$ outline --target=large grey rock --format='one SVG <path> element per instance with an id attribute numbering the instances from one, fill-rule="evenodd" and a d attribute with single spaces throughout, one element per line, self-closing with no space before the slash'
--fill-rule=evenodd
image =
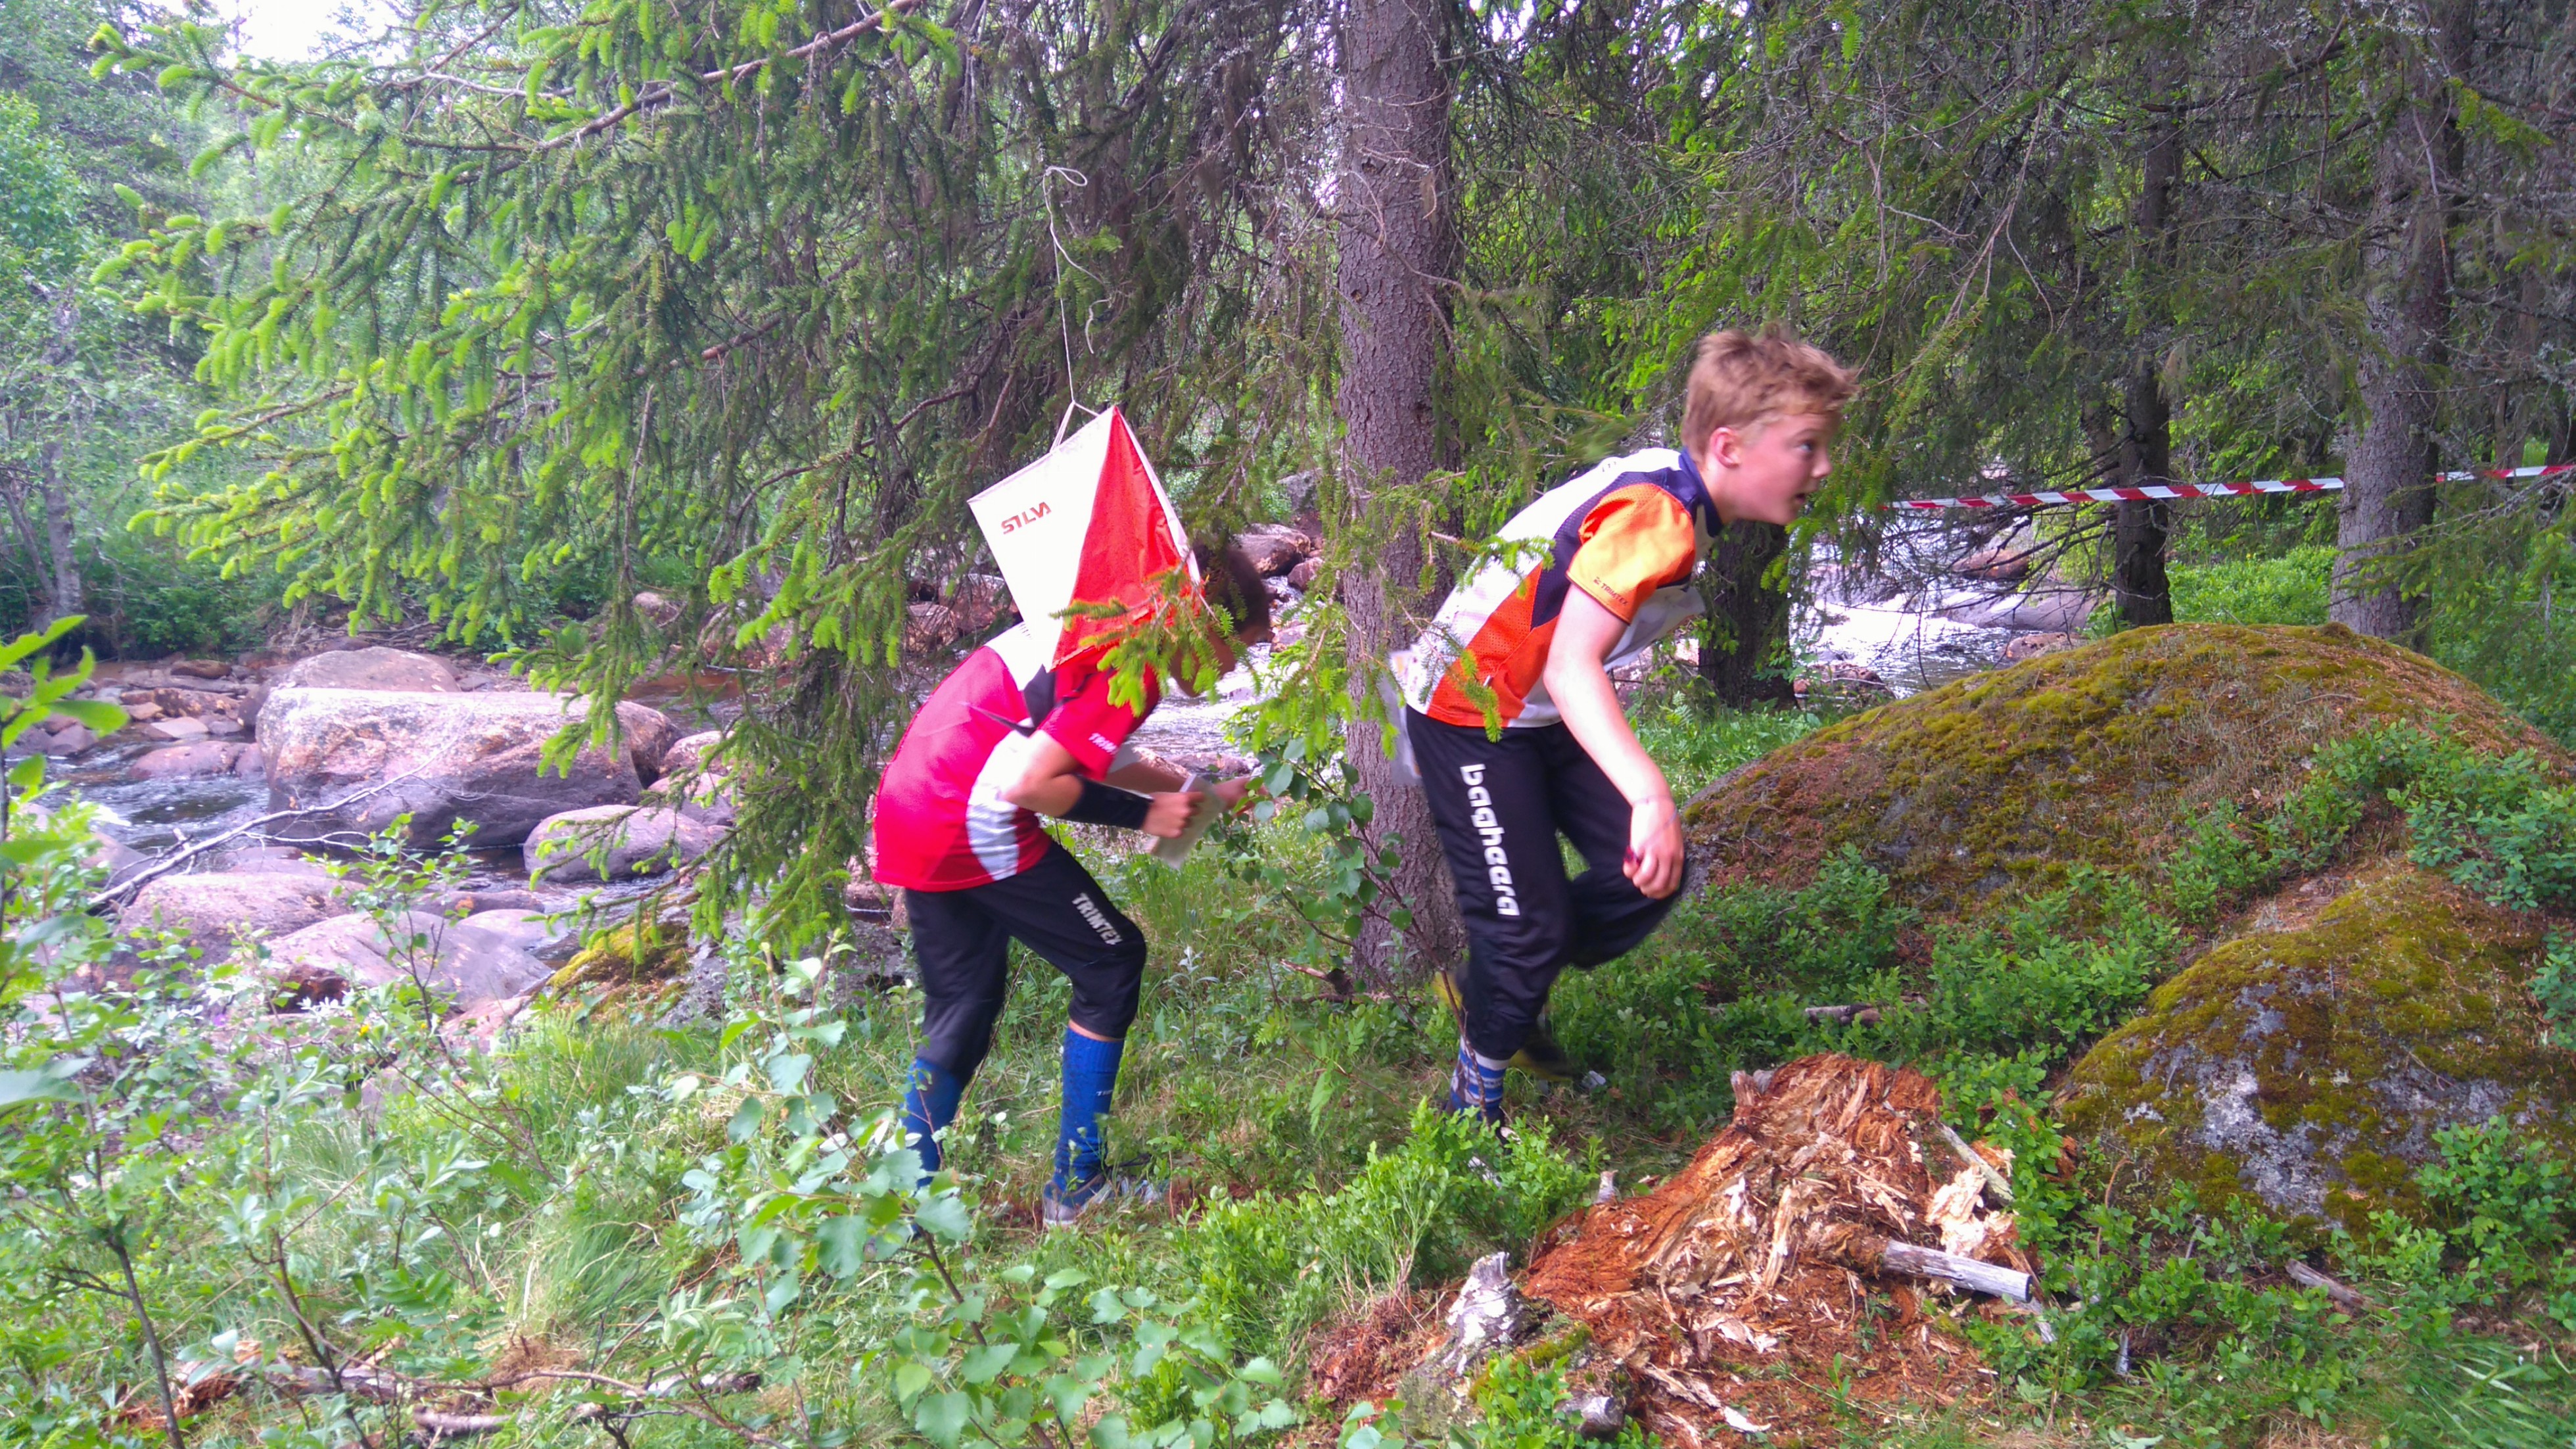
<path id="1" fill-rule="evenodd" d="M 581 702 L 570 696 L 531 692 L 448 693 L 296 688 L 272 692 L 258 716 L 272 809 L 302 812 L 283 833 L 308 840 L 335 832 L 374 833 L 409 812 L 414 843 L 434 843 L 461 819 L 477 823 L 476 845 L 519 845 L 542 819 L 568 810 L 637 802 L 642 787 L 636 760 L 640 740 L 667 743 L 668 719 L 643 705 L 618 705 L 628 744 L 614 753 L 593 746 L 582 749 L 564 770 L 539 768 L 545 742 L 582 721 Z"/>
<path id="2" fill-rule="evenodd" d="M 293 688 L 335 689 L 410 692 L 457 692 L 461 686 L 452 668 L 436 657 L 378 646 L 313 655 L 286 667 L 269 682 L 272 691 Z"/>
<path id="3" fill-rule="evenodd" d="M 532 881 L 541 879 L 550 884 L 619 879 L 658 874 L 701 857 L 721 836 L 716 828 L 673 808 L 605 806 L 565 812 L 545 819 L 528 835 L 522 853 Z"/>
<path id="4" fill-rule="evenodd" d="M 460 1010 L 523 994 L 547 978 L 550 969 L 508 935 L 420 911 L 410 911 L 386 924 L 365 913 L 346 914 L 302 929 L 270 943 L 271 968 L 283 979 L 305 984 L 333 975 L 363 987 L 379 987 L 415 977 Z"/>
<path id="5" fill-rule="evenodd" d="M 691 771 L 706 771 L 710 758 L 725 739 L 725 731 L 709 729 L 676 739 L 669 747 L 661 760 L 665 775 L 675 775 Z"/>
<path id="6" fill-rule="evenodd" d="M 1235 536 L 1234 541 L 1264 578 L 1286 574 L 1315 552 L 1313 542 L 1301 531 L 1289 525 L 1265 524 L 1254 526 Z"/>
<path id="7" fill-rule="evenodd" d="M 540 909 L 502 908 L 480 911 L 464 919 L 464 924 L 546 961 L 560 953 L 563 947 L 576 941 L 578 933 L 572 922 L 572 913 L 551 914 Z"/>
<path id="8" fill-rule="evenodd" d="M 2292 917 L 2282 930 L 2255 929 L 2219 945 L 2153 993 L 2145 1010 L 2078 1060 L 2060 1094 L 2064 1120 L 2148 1190 L 2187 1180 L 2211 1212 L 2236 1199 L 2271 1215 L 2366 1230 L 2380 1208 L 2418 1216 L 2425 1210 L 2412 1172 L 2438 1157 L 2438 1132 L 2503 1116 L 2555 1155 L 2576 1150 L 2576 1055 L 2557 1046 L 2529 988 L 2546 943 L 2538 920 L 2488 904 L 2441 877 L 2402 864 L 2368 873 L 2305 921 L 2298 896 L 2283 898 Z"/>
<path id="9" fill-rule="evenodd" d="M 498 885 L 445 892 L 431 898 L 427 907 L 451 916 L 470 916 L 491 912 L 513 910 L 535 911 L 543 908 L 544 903 L 534 891 L 520 887 Z"/>
<path id="10" fill-rule="evenodd" d="M 710 759 L 725 737 L 721 731 L 706 731 L 683 737 L 671 745 L 664 758 L 662 777 L 644 794 L 646 804 L 672 806 L 687 817 L 719 828 L 729 826 L 737 814 L 734 797 L 723 761 Z"/>
<path id="11" fill-rule="evenodd" d="M 641 783 L 650 785 L 666 772 L 668 754 L 680 737 L 678 726 L 658 709 L 632 702 L 622 702 L 618 711 L 624 747 Z"/>
<path id="12" fill-rule="evenodd" d="M 163 876 L 145 884 L 119 915 L 120 931 L 166 930 L 179 932 L 210 961 L 220 959 L 248 932 L 275 937 L 297 931 L 339 913 L 340 882 L 328 879 L 266 873 L 211 872 Z"/>

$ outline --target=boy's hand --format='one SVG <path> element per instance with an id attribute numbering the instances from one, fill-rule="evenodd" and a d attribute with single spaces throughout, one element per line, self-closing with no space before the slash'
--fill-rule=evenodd
<path id="1" fill-rule="evenodd" d="M 1211 790 L 1224 812 L 1231 813 L 1239 809 L 1257 783 L 1257 776 L 1248 775 L 1215 784 Z"/>
<path id="2" fill-rule="evenodd" d="M 1630 840 L 1623 871 L 1642 893 L 1653 900 L 1671 896 L 1681 884 L 1684 849 L 1677 808 L 1668 793 L 1660 793 L 1632 805 Z"/>
<path id="3" fill-rule="evenodd" d="M 1200 804 L 1209 797 L 1203 792 L 1176 792 L 1153 793 L 1149 798 L 1148 811 L 1142 829 L 1148 835 L 1165 839 L 1177 838 L 1185 831 Z"/>

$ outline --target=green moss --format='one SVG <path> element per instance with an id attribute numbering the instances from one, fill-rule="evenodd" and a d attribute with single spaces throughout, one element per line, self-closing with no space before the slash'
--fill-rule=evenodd
<path id="1" fill-rule="evenodd" d="M 2199 813 L 2227 800 L 2257 815 L 2278 807 L 2321 742 L 2384 721 L 2444 722 L 2449 734 L 2482 751 L 2534 750 L 2562 770 L 2568 759 L 2471 684 L 2409 651 L 2340 628 L 2184 625 L 2134 630 L 1896 702 L 1822 730 L 1729 776 L 1691 802 L 1684 815 L 1696 850 L 1718 880 L 1802 884 L 1828 855 L 1850 843 L 1889 876 L 1901 898 L 1934 914 L 1974 912 L 2000 891 L 2014 896 L 2064 885 L 2073 865 L 2129 870 L 2165 856 Z"/>
<path id="2" fill-rule="evenodd" d="M 559 994 L 585 984 L 624 984 L 662 980 L 679 974 L 688 967 L 690 948 L 684 923 L 665 923 L 636 919 L 600 932 L 549 979 L 548 989 Z"/>
<path id="3" fill-rule="evenodd" d="M 2410 1174 L 2436 1155 L 2435 1128 L 2502 1115 L 2561 1148 L 2576 1148 L 2576 1055 L 2547 1044 L 2545 1024 L 2526 990 L 2543 943 L 2534 920 L 2490 905 L 2436 875 L 2393 865 L 2334 900 L 2307 926 L 2244 936 L 2220 946 L 2152 994 L 2146 1013 L 2101 1042 L 2073 1068 L 2060 1102 L 2065 1122 L 2129 1164 L 2129 1181 L 2192 1180 L 2208 1205 L 2248 1195 L 2272 1212 L 2359 1225 L 2375 1209 L 2419 1210 Z"/>

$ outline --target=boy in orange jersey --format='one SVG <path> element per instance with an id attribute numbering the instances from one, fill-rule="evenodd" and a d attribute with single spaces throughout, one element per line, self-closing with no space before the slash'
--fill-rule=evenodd
<path id="1" fill-rule="evenodd" d="M 1504 1067 L 1515 1062 L 1544 1076 L 1564 1073 L 1541 1018 L 1554 981 L 1567 965 L 1588 968 L 1632 950 L 1667 915 L 1683 877 L 1686 850 L 1669 785 L 1628 724 L 1607 673 L 1643 653 L 1703 607 L 1690 583 L 1713 533 L 1738 520 L 1791 524 L 1829 471 L 1828 445 L 1854 387 L 1853 375 L 1821 351 L 1774 327 L 1757 336 L 1728 330 L 1702 339 L 1688 379 L 1680 450 L 1653 449 L 1609 460 L 1543 495 L 1509 521 L 1499 538 L 1545 547 L 1491 563 L 1459 584 L 1401 666 L 1406 734 L 1420 770 L 1469 939 L 1467 959 L 1441 982 L 1462 1030 L 1449 1107 L 1500 1121 Z M 1561 832 L 1589 867 L 1569 881 L 1557 842 Z"/>

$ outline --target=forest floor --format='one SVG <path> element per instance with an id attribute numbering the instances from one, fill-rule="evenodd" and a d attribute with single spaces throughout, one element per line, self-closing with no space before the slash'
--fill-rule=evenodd
<path id="1" fill-rule="evenodd" d="M 2025 1319 L 1922 1302 L 1896 1325 L 1957 1349 L 1952 1389 L 1936 1400 L 1872 1391 L 1869 1354 L 1791 1369 L 1815 1415 L 1749 1442 L 2015 1446 L 2557 1444 L 2576 1442 L 2565 1226 L 2576 1200 L 2564 1174 L 2515 1177 L 2506 1141 L 2463 1144 L 2453 1227 L 2336 1244 L 2338 1269 L 2370 1297 L 2363 1308 L 2287 1282 L 2282 1267 L 2310 1244 L 2263 1220 L 2202 1214 L 2187 1193 L 2115 1205 L 2105 1164 L 2060 1164 L 2045 1086 L 2089 1032 L 2051 1026 L 2078 984 L 2084 1021 L 2141 1000 L 2190 945 L 2137 888 L 2043 898 L 1974 937 L 1929 938 L 1857 861 L 1830 867 L 1802 892 L 1742 888 L 1695 896 L 1635 956 L 1560 984 L 1555 1020 L 1564 1045 L 1605 1082 L 1591 1091 L 1510 1081 L 1514 1139 L 1501 1145 L 1439 1115 L 1455 1030 L 1429 993 L 1337 1000 L 1283 962 L 1296 946 L 1297 914 L 1223 851 L 1205 848 L 1177 873 L 1139 855 L 1092 853 L 1102 881 L 1155 944 L 1111 1131 L 1112 1157 L 1147 1155 L 1172 1182 L 1169 1202 L 1094 1211 L 1076 1232 L 1041 1232 L 1035 1205 L 1050 1168 L 1065 984 L 1028 960 L 947 1148 L 974 1216 L 953 1266 L 989 1281 L 1139 1288 L 1284 1368 L 1299 1443 L 1326 1443 L 1430 1341 L 1447 1292 L 1479 1254 L 1507 1250 L 1516 1264 L 1609 1173 L 1629 1193 L 1675 1174 L 1732 1114 L 1731 1074 L 1828 1049 L 1925 1068 L 1957 1127 L 2018 1149 L 2021 1231 L 2061 1304 L 2089 1305 L 2044 1343 Z M 289 1089 L 265 1097 L 276 1124 L 221 1139 L 233 1169 L 206 1173 L 192 1210 L 217 1227 L 164 1247 L 146 1287 L 166 1312 L 158 1331 L 209 1385 L 246 1352 L 313 1363 L 315 1343 L 349 1361 L 570 1367 L 639 1381 L 689 1343 L 762 1365 L 765 1386 L 723 1426 L 678 1412 L 609 1420 L 623 1446 L 756 1442 L 889 1443 L 924 1421 L 892 1363 L 925 1316 L 922 1278 L 866 1254 L 823 1272 L 751 1271 L 772 1240 L 716 1208 L 745 1147 L 746 1028 L 656 1025 L 682 983 L 605 989 L 536 1010 L 458 1099 L 419 1091 L 293 1113 Z M 161 1434 L 119 1299 L 98 1293 L 54 1298 L 41 1329 L 16 1328 L 17 1418 L 0 1443 L 57 1441 L 83 1412 L 45 1386 L 88 1377 L 136 1441 Z M 901 986 L 859 992 L 836 1012 L 847 1025 L 793 1071 L 856 1116 L 895 1101 L 912 1055 L 918 996 Z M 1810 715 L 1691 717 L 1676 712 L 1643 731 L 1683 793 L 1814 726 Z M 209 1391 L 189 1423 L 192 1443 L 338 1444 L 346 1436 L 291 1394 Z M 1450 1429 L 1465 1446 L 1572 1446 L 1560 1378 L 1543 1364 L 1483 1400 L 1484 1422 Z M 1804 1005 L 1876 998 L 1934 968 L 1988 976 L 1974 1012 L 1915 1017 L 1904 1033 L 1808 1020 Z M 484 1442 L 603 1443 L 562 1395 L 552 1408 Z M 1323 865 L 1284 823 L 1238 846 L 1296 874 Z M 2096 948 L 2055 980 L 2025 948 L 2042 938 Z M 775 1198 L 808 1181 L 790 1161 L 769 1166 Z"/>

